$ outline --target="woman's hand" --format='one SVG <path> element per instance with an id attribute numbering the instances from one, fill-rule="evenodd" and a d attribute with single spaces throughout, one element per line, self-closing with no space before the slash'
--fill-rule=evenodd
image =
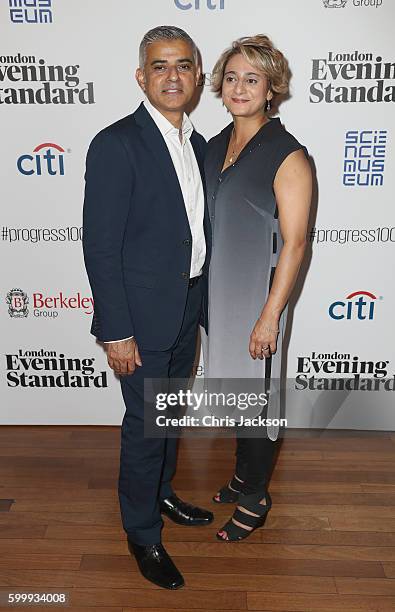
<path id="1" fill-rule="evenodd" d="M 278 320 L 259 318 L 256 323 L 251 334 L 250 338 L 249 351 L 251 356 L 254 360 L 257 358 L 262 359 L 270 356 L 276 352 L 278 331 Z"/>

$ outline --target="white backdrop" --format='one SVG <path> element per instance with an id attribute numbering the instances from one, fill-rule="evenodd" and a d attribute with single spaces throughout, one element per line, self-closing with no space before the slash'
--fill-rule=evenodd
<path id="1" fill-rule="evenodd" d="M 84 268 L 80 237 L 85 156 L 90 140 L 102 127 L 133 111 L 143 98 L 134 79 L 139 41 L 147 30 L 159 24 L 175 24 L 189 31 L 202 52 L 204 71 L 209 74 L 219 54 L 235 37 L 267 33 L 288 58 L 293 75 L 290 98 L 279 106 L 282 123 L 309 149 L 317 173 L 318 197 L 313 211 L 311 242 L 296 295 L 287 359 L 288 387 L 296 388 L 295 377 L 332 376 L 338 362 L 355 363 L 354 373 L 368 371 L 368 377 L 394 379 L 395 357 L 392 322 L 395 300 L 393 277 L 395 229 L 393 200 L 395 173 L 393 152 L 395 61 L 392 34 L 395 6 L 392 0 L 278 0 L 116 0 L 0 0 L 0 100 L 2 212 L 0 250 L 2 264 L 0 313 L 1 331 L 1 424 L 119 424 L 124 411 L 118 381 L 107 368 L 104 352 L 89 333 L 91 294 Z M 352 426 L 374 429 L 394 429 L 393 392 L 389 391 L 355 391 L 345 398 L 330 427 Z M 196 128 L 208 138 L 221 130 L 230 119 L 206 84 L 199 105 L 191 117 Z M 287 405 L 290 416 L 297 409 L 309 416 L 318 391 L 291 392 Z M 55 376 L 55 387 L 44 387 L 49 375 Z"/>

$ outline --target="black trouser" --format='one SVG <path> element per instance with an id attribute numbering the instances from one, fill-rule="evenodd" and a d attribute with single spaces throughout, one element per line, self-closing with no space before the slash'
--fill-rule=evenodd
<path id="1" fill-rule="evenodd" d="M 275 455 L 278 441 L 273 441 L 266 437 L 257 437 L 250 438 L 237 437 L 236 462 L 235 473 L 239 479 L 243 480 L 244 484 L 242 490 L 245 495 L 251 495 L 257 493 L 262 493 L 262 498 L 266 493 Z"/>
<path id="2" fill-rule="evenodd" d="M 268 437 L 266 428 L 258 427 L 248 428 L 244 427 L 237 430 L 236 464 L 235 473 L 244 482 L 242 490 L 244 496 L 261 493 L 263 498 L 267 489 L 273 466 L 278 440 L 273 441 Z M 265 360 L 265 392 L 270 391 L 271 358 Z M 267 404 L 263 409 L 260 416 L 267 418 Z"/>
<path id="3" fill-rule="evenodd" d="M 159 501 L 168 497 L 173 493 L 171 482 L 176 468 L 177 438 L 144 438 L 144 378 L 186 378 L 190 376 L 195 356 L 198 325 L 201 309 L 201 283 L 199 282 L 188 290 L 187 301 L 182 326 L 178 337 L 174 345 L 167 351 L 150 351 L 140 350 L 143 366 L 137 368 L 135 373 L 121 378 L 121 386 L 126 409 L 122 424 L 119 484 L 119 496 L 123 528 L 134 543 L 145 545 L 160 543 L 162 522 L 159 506 Z"/>

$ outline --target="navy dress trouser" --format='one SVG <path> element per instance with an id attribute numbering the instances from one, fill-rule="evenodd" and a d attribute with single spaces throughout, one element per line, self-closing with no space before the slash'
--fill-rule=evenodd
<path id="1" fill-rule="evenodd" d="M 173 494 L 171 482 L 176 469 L 177 447 L 177 438 L 144 438 L 144 378 L 189 378 L 195 358 L 198 326 L 201 312 L 202 296 L 200 281 L 188 290 L 186 305 L 181 329 L 175 342 L 171 348 L 165 351 L 146 351 L 141 347 L 140 354 L 143 365 L 135 370 L 134 374 L 121 377 L 121 387 L 126 409 L 122 424 L 120 466 L 118 489 L 123 528 L 132 541 L 140 545 L 155 544 L 161 542 L 161 530 L 163 525 L 158 502 Z"/>

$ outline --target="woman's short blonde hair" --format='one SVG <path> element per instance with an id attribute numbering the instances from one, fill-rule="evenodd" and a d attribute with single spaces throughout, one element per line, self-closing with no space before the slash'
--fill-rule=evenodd
<path id="1" fill-rule="evenodd" d="M 263 72 L 268 79 L 270 84 L 270 89 L 273 94 L 286 94 L 288 90 L 290 74 L 288 63 L 283 54 L 276 48 L 267 36 L 259 34 L 255 36 L 240 38 L 232 43 L 232 46 L 224 51 L 216 63 L 213 70 L 211 81 L 212 91 L 216 93 L 218 98 L 222 96 L 222 85 L 227 63 L 235 55 L 240 54 L 253 66 Z"/>

